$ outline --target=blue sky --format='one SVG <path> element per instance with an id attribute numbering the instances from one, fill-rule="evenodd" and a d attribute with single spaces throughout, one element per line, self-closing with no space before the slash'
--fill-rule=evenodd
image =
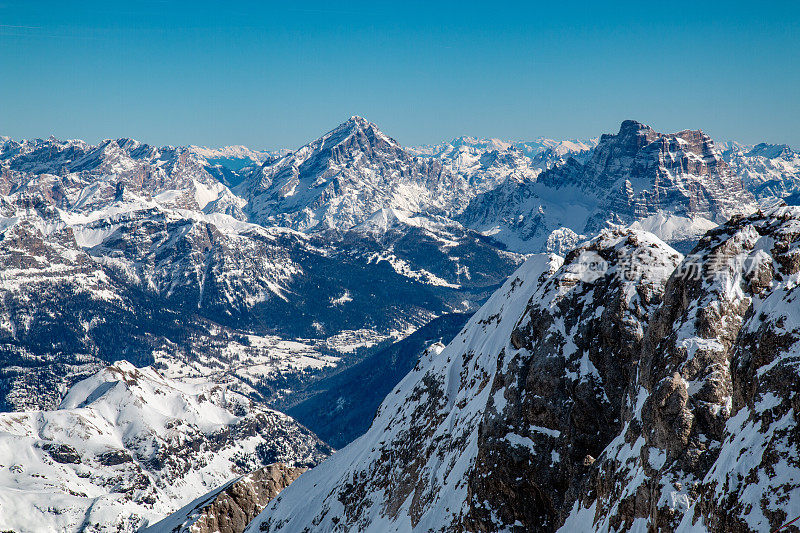
<path id="1" fill-rule="evenodd" d="M 0 0 L 0 134 L 18 138 L 56 136 L 91 140 L 128 136 L 159 144 L 244 144 L 257 148 L 296 147 L 355 114 L 363 115 L 405 145 L 436 142 L 465 134 L 517 139 L 538 137 L 589 137 L 616 130 L 623 119 L 634 118 L 664 132 L 699 127 L 719 140 L 784 142 L 800 149 L 800 3 L 710 2 L 491 2 L 201 2 L 31 2 Z"/>

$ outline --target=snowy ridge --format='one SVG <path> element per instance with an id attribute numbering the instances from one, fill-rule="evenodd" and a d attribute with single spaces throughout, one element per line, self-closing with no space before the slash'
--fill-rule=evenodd
<path id="1" fill-rule="evenodd" d="M 506 344 L 517 319 L 536 289 L 560 264 L 559 257 L 542 255 L 527 260 L 471 319 L 456 339 L 440 353 L 430 352 L 430 359 L 420 361 L 417 366 L 387 397 L 366 434 L 293 483 L 247 530 L 332 531 L 339 527 L 371 531 L 405 531 L 415 527 L 421 530 L 435 529 L 457 516 L 468 491 L 464 476 L 476 451 L 478 422 L 489 395 L 488 381 L 495 371 L 498 347 Z"/>
<path id="2" fill-rule="evenodd" d="M 57 410 L 0 414 L 0 455 L 4 466 L 0 471 L 0 527 L 21 531 L 104 531 L 131 530 L 165 515 L 204 493 L 262 465 L 280 461 L 297 466 L 314 465 L 330 453 L 329 448 L 286 415 L 254 405 L 249 399 L 211 383 L 189 385 L 168 380 L 150 368 L 137 369 L 124 360 L 73 386 Z"/>
<path id="3" fill-rule="evenodd" d="M 541 258 L 531 259 L 486 303 L 451 344 L 421 362 L 385 399 L 369 431 L 292 485 L 264 510 L 248 531 L 640 531 L 646 529 L 677 531 L 769 531 L 794 518 L 800 510 L 796 400 L 800 322 L 792 305 L 797 288 L 800 209 L 781 207 L 746 217 L 737 217 L 704 237 L 695 251 L 684 258 L 650 233 L 628 230 L 606 231 L 572 251 L 559 269 L 545 267 Z"/>
<path id="4" fill-rule="evenodd" d="M 746 187 L 759 199 L 774 197 L 781 198 L 797 194 L 800 190 L 800 155 L 789 147 L 785 145 L 774 145 L 762 143 L 752 147 L 744 147 L 735 145 L 728 149 L 723 151 L 723 157 L 742 179 Z"/>
<path id="5" fill-rule="evenodd" d="M 634 121 L 624 121 L 617 135 L 604 134 L 584 162 L 573 158 L 542 173 L 535 181 L 519 183 L 507 182 L 474 199 L 458 219 L 465 226 L 485 233 L 517 250 L 537 251 L 544 249 L 550 233 L 565 227 L 578 234 L 591 235 L 610 224 L 630 224 L 650 217 L 677 218 L 667 223 L 650 224 L 648 229 L 666 230 L 660 237 L 670 241 L 674 237 L 697 240 L 709 228 L 708 220 L 718 225 L 734 213 L 749 213 L 757 208 L 753 195 L 745 190 L 714 146 L 713 141 L 700 131 L 684 131 L 673 134 L 662 134 Z"/>
<path id="6" fill-rule="evenodd" d="M 191 145 L 187 147 L 195 153 L 208 160 L 223 159 L 243 160 L 248 160 L 254 163 L 262 163 L 267 159 L 279 155 L 283 155 L 284 150 L 272 151 L 263 151 L 253 150 L 245 146 L 239 145 L 228 146 L 219 148 L 212 148 Z"/>
<path id="7" fill-rule="evenodd" d="M 447 142 L 434 145 L 426 145 L 407 148 L 416 155 L 430 157 L 446 158 L 466 147 L 469 151 L 490 152 L 501 152 L 511 149 L 517 150 L 535 162 L 539 163 L 567 156 L 579 157 L 591 151 L 598 144 L 598 138 L 588 139 L 558 140 L 541 137 L 531 141 L 510 141 L 466 136 L 462 136 Z M 548 168 L 540 166 L 536 168 Z"/>
<path id="8" fill-rule="evenodd" d="M 243 204 L 222 182 L 225 176 L 196 151 L 190 148 L 156 147 L 131 139 L 106 140 L 95 146 L 79 141 L 61 141 L 51 138 L 47 140 L 20 141 L 7 141 L 0 151 L 0 194 L 29 194 L 36 192 L 59 207 L 75 211 L 90 211 L 122 197 L 142 197 L 146 199 L 157 199 L 162 205 L 202 210 L 213 206 L 218 211 L 241 216 L 240 209 Z"/>

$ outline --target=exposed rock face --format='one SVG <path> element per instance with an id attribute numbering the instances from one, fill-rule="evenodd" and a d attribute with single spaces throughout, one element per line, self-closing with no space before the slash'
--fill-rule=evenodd
<path id="1" fill-rule="evenodd" d="M 600 142 L 585 165 L 558 167 L 541 176 L 541 183 L 555 189 L 572 186 L 588 191 L 603 191 L 607 196 L 601 200 L 601 208 L 609 209 L 620 219 L 644 218 L 661 210 L 669 210 L 679 215 L 697 215 L 722 222 L 753 199 L 743 188 L 739 180 L 715 149 L 713 141 L 701 131 L 686 130 L 673 134 L 662 134 L 645 125 L 629 120 L 622 122 L 618 135 L 602 135 Z"/>
<path id="2" fill-rule="evenodd" d="M 551 275 L 529 262 L 486 304 L 447 348 L 419 364 L 384 401 L 369 432 L 283 492 L 254 522 L 250 531 L 642 531 L 771 531 L 800 514 L 800 472 L 796 390 L 800 390 L 800 314 L 794 304 L 800 272 L 800 209 L 785 207 L 732 220 L 707 234 L 685 259 L 651 235 L 639 232 L 606 232 L 568 255 L 563 265 Z"/>
<path id="3" fill-rule="evenodd" d="M 742 187 L 741 180 L 727 165 L 709 137 L 702 132 L 687 130 L 672 134 L 663 134 L 635 121 L 627 120 L 622 123 L 618 135 L 604 134 L 585 162 L 573 158 L 544 172 L 534 181 L 515 184 L 508 182 L 474 199 L 459 218 L 467 227 L 494 232 L 496 238 L 520 248 L 526 245 L 532 250 L 542 250 L 550 233 L 562 227 L 591 236 L 608 223 L 628 224 L 664 213 L 676 218 L 670 225 L 679 224 L 691 227 L 697 218 L 699 225 L 693 236 L 695 240 L 709 228 L 703 221 L 724 222 L 731 214 L 754 210 L 754 196 Z M 663 224 L 649 224 L 644 227 L 671 241 L 671 233 L 662 229 Z"/>
<path id="4" fill-rule="evenodd" d="M 248 525 L 274 497 L 298 478 L 307 468 L 291 467 L 277 462 L 259 469 L 207 494 L 154 525 L 144 529 L 141 533 L 242 533 Z"/>
<path id="5" fill-rule="evenodd" d="M 596 459 L 621 428 L 624 392 L 639 355 L 648 320 L 661 301 L 664 284 L 682 257 L 648 234 L 632 233 L 605 233 L 587 245 L 574 250 L 566 257 L 564 267 L 538 290 L 510 337 L 514 350 L 501 352 L 490 398 L 479 430 L 477 462 L 470 473 L 469 530 L 494 531 L 495 523 L 522 524 L 511 528 L 519 531 L 552 530 L 564 520 L 564 505 L 582 491 L 583 481 Z"/>
<path id="6" fill-rule="evenodd" d="M 769 531 L 800 514 L 797 413 L 796 392 L 799 387 L 797 345 L 800 335 L 795 304 L 798 246 L 800 239 L 800 212 L 795 208 L 782 208 L 732 221 L 703 238 L 695 252 L 669 282 L 661 309 L 654 316 L 644 342 L 638 374 L 629 389 L 624 428 L 599 461 L 593 489 L 583 497 L 569 519 L 592 520 L 595 528 L 629 528 L 642 521 L 662 529 L 688 529 L 694 524 L 701 524 L 710 531 Z"/>

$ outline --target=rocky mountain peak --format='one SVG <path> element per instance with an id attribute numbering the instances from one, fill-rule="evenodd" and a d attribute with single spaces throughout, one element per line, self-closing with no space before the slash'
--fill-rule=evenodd
<path id="1" fill-rule="evenodd" d="M 600 139 L 600 143 L 615 141 L 620 144 L 625 145 L 632 145 L 633 148 L 637 149 L 650 142 L 658 136 L 658 133 L 650 127 L 637 121 L 628 119 L 622 122 L 619 131 L 616 135 L 610 134 L 603 134 Z"/>
<path id="2" fill-rule="evenodd" d="M 568 186 L 579 188 L 587 197 L 583 202 L 598 202 L 601 210 L 590 218 L 584 231 L 597 232 L 609 218 L 625 223 L 666 211 L 685 217 L 698 215 L 710 220 L 721 222 L 736 212 L 749 210 L 753 205 L 754 199 L 717 151 L 711 138 L 699 130 L 686 130 L 670 134 L 659 133 L 648 126 L 632 120 L 622 122 L 618 135 L 605 134 L 584 165 L 576 161 L 548 170 L 540 176 L 539 181 L 548 187 L 561 188 Z"/>
<path id="3" fill-rule="evenodd" d="M 335 128 L 316 141 L 314 141 L 309 145 L 318 145 L 322 148 L 328 148 L 332 146 L 341 144 L 355 138 L 361 142 L 365 141 L 374 146 L 378 143 L 387 143 L 393 147 L 400 148 L 400 146 L 397 142 L 386 135 L 379 129 L 377 125 L 359 116 L 352 116 L 346 121 Z"/>
<path id="4" fill-rule="evenodd" d="M 275 463 L 256 470 L 199 498 L 163 520 L 142 530 L 141 533 L 242 533 L 250 521 L 263 509 L 266 504 L 308 469 L 301 467 L 292 467 L 279 463 Z"/>
<path id="5" fill-rule="evenodd" d="M 288 226 L 300 230 L 336 228 L 348 230 L 382 207 L 398 207 L 414 211 L 419 210 L 420 200 L 427 200 L 430 192 L 423 189 L 423 185 L 432 175 L 436 179 L 441 172 L 441 164 L 433 160 L 422 161 L 407 152 L 393 139 L 381 132 L 376 125 L 361 117 L 354 116 L 319 138 L 276 161 L 267 161 L 259 170 L 234 190 L 249 200 L 248 210 L 251 220 L 264 224 Z M 400 188 L 416 193 L 416 197 L 400 198 Z"/>
<path id="6" fill-rule="evenodd" d="M 641 150 L 646 149 L 664 152 L 676 152 L 680 151 L 692 153 L 700 157 L 708 157 L 718 161 L 722 158 L 716 153 L 713 140 L 706 134 L 700 130 L 684 130 L 671 134 L 659 133 L 649 126 L 633 120 L 626 120 L 621 123 L 619 131 L 616 135 L 610 134 L 601 135 L 599 150 L 611 150 L 618 156 L 634 156 Z"/>

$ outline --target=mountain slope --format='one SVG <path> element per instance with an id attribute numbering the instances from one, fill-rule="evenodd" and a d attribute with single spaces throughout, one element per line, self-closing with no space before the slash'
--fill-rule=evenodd
<path id="1" fill-rule="evenodd" d="M 307 388 L 296 391 L 276 406 L 311 429 L 323 439 L 337 449 L 343 447 L 364 433 L 369 427 L 379 405 L 396 384 L 413 368 L 421 357 L 427 357 L 426 350 L 437 351 L 451 341 L 464 325 L 468 318 L 466 314 L 449 314 L 436 318 L 407 337 L 367 357 L 356 365 L 311 383 Z"/>
<path id="2" fill-rule="evenodd" d="M 120 362 L 73 386 L 57 410 L 0 414 L 0 462 L 7 466 L 0 471 L 0 528 L 21 531 L 106 531 L 131 530 L 168 514 L 202 494 L 260 466 L 280 461 L 295 466 L 313 466 L 332 452 L 329 447 L 286 415 L 255 405 L 245 397 L 210 383 L 190 385 L 167 380 L 150 368 L 138 369 L 126 362 Z"/>
<path id="3" fill-rule="evenodd" d="M 459 336 L 440 353 L 420 363 L 385 400 L 368 432 L 282 493 L 250 527 L 249 531 L 639 531 L 647 529 L 677 531 L 772 531 L 800 514 L 800 473 L 796 419 L 800 328 L 794 306 L 800 237 L 800 208 L 785 207 L 736 218 L 707 234 L 685 259 L 650 234 L 630 230 L 606 232 L 570 253 L 559 270 L 538 279 L 530 261 L 473 317 Z"/>
<path id="4" fill-rule="evenodd" d="M 466 474 L 474 446 L 479 422 L 489 394 L 488 382 L 497 367 L 497 346 L 508 338 L 518 317 L 537 287 L 560 263 L 557 257 L 539 256 L 528 260 L 472 318 L 459 336 L 441 353 L 432 352 L 413 369 L 384 400 L 368 432 L 292 485 L 247 530 L 330 531 L 336 528 L 369 531 L 387 531 L 412 528 L 435 529 L 460 509 L 466 496 Z"/>

